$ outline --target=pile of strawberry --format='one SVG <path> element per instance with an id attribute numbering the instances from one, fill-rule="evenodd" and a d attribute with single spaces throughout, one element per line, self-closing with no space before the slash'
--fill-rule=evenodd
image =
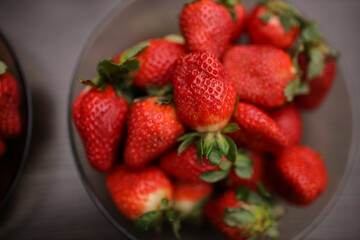
<path id="1" fill-rule="evenodd" d="M 79 95 L 73 105 L 72 113 L 74 122 L 81 136 L 89 162 L 96 171 L 107 172 L 106 184 L 115 204 L 125 217 L 134 221 L 140 229 L 160 229 L 164 221 L 170 223 L 175 234 L 179 236 L 180 221 L 201 222 L 203 213 L 210 224 L 231 239 L 257 239 L 263 236 L 278 237 L 278 220 L 284 212 L 281 206 L 276 205 L 273 196 L 277 193 L 291 204 L 304 206 L 310 204 L 318 198 L 327 186 L 328 174 L 322 156 L 308 146 L 300 145 L 303 129 L 300 108 L 309 110 L 317 108 L 324 99 L 332 84 L 336 70 L 336 58 L 318 31 L 316 23 L 307 20 L 293 7 L 281 1 L 261 1 L 248 16 L 242 4 L 233 0 L 201 0 L 185 5 L 180 14 L 179 20 L 182 36 L 170 35 L 164 38 L 145 41 L 119 53 L 114 58 L 101 60 L 98 65 L 98 75 L 92 80 L 78 80 L 88 86 Z M 234 43 L 244 31 L 248 33 L 250 44 L 240 45 Z"/>
<path id="2" fill-rule="evenodd" d="M 7 71 L 7 67 L 4 62 L 0 61 L 0 158 L 3 157 L 6 151 L 6 145 L 5 140 L 10 140 L 15 138 L 19 136 L 21 132 L 21 126 L 20 105 L 20 98 L 18 86 L 16 81 L 14 77 L 11 73 Z"/>

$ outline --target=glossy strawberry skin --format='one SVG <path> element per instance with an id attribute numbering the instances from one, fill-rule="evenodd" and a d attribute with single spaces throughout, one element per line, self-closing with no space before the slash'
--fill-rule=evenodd
<path id="1" fill-rule="evenodd" d="M 6 72 L 0 75 L 0 136 L 7 139 L 12 139 L 17 137 L 21 132 L 22 125 L 20 113 L 19 109 L 20 103 L 20 98 L 18 86 L 16 81 L 13 75 L 8 72 Z"/>
<path id="2" fill-rule="evenodd" d="M 244 146 L 252 150 L 260 152 L 277 152 L 288 146 L 289 142 L 288 138 L 282 133 L 274 120 L 266 113 L 252 104 L 241 102 L 239 102 L 235 111 L 233 118 L 233 120 L 240 128 L 239 130 L 228 135 L 236 142 L 237 146 Z"/>
<path id="3" fill-rule="evenodd" d="M 204 182 L 198 177 L 203 173 L 210 171 L 219 170 L 219 166 L 212 166 L 206 158 L 203 158 L 202 163 L 198 160 L 196 146 L 192 145 L 185 150 L 179 155 L 178 154 L 177 149 L 175 149 L 160 158 L 159 163 L 160 167 L 168 174 L 180 181 L 193 182 L 195 183 Z"/>
<path id="4" fill-rule="evenodd" d="M 174 184 L 174 207 L 182 213 L 185 214 L 191 214 L 191 212 L 195 210 L 199 203 L 210 196 L 213 190 L 213 185 L 208 183 L 202 182 L 197 183 L 189 182 L 179 182 L 179 181 Z M 199 206 L 202 207 L 204 206 Z"/>
<path id="5" fill-rule="evenodd" d="M 5 142 L 0 138 L 0 158 L 5 154 L 6 148 Z"/>
<path id="6" fill-rule="evenodd" d="M 162 104 L 158 102 L 159 97 L 153 97 L 134 102 L 130 109 L 127 121 L 127 137 L 125 147 L 124 158 L 125 162 L 130 168 L 137 169 L 145 167 L 150 162 L 174 146 L 178 138 L 185 133 L 185 127 L 178 118 L 175 108 L 173 104 Z"/>
<path id="7" fill-rule="evenodd" d="M 185 55 L 185 50 L 184 45 L 163 39 L 153 39 L 148 41 L 151 44 L 147 48 L 136 56 L 137 59 L 140 63 L 140 69 L 134 73 L 132 82 L 135 86 L 145 90 L 148 84 L 152 84 L 160 87 L 171 83 L 172 68 L 175 61 L 178 57 Z M 122 52 L 112 58 L 116 64 L 119 64 Z"/>
<path id="8" fill-rule="evenodd" d="M 201 0 L 185 5 L 180 15 L 180 28 L 185 39 L 187 51 L 193 52 L 207 50 L 213 51 L 217 57 L 220 57 L 232 39 L 233 33 L 233 28 L 234 24 L 230 13 L 226 7 L 219 3 L 217 3 L 211 0 Z"/>
<path id="9" fill-rule="evenodd" d="M 72 113 L 74 122 L 82 139 L 88 160 L 94 169 L 101 172 L 109 170 L 115 161 L 120 143 L 123 136 L 123 130 L 125 123 L 128 105 L 124 97 L 118 97 L 113 87 L 108 85 L 103 92 L 99 91 L 97 88 L 86 88 L 79 95 L 73 105 Z"/>
<path id="10" fill-rule="evenodd" d="M 288 83 L 295 78 L 296 71 L 293 63 L 289 55 L 285 52 L 272 46 L 258 45 L 237 45 L 228 49 L 224 55 L 223 60 L 223 64 L 227 71 L 234 81 L 236 90 L 240 97 L 240 100 L 247 101 L 266 108 L 274 108 L 282 105 L 286 102 L 286 98 L 284 91 Z"/>
<path id="11" fill-rule="evenodd" d="M 233 169 L 230 171 L 228 179 L 228 183 L 229 187 L 233 188 L 241 186 L 246 186 L 250 189 L 255 191 L 258 187 L 257 186 L 257 182 L 260 181 L 267 186 L 265 176 L 265 171 L 266 171 L 265 167 L 266 165 L 265 160 L 261 153 L 253 152 L 249 156 L 253 163 L 252 167 L 253 169 L 253 174 L 252 174 L 250 179 L 245 179 L 238 177 Z"/>
<path id="12" fill-rule="evenodd" d="M 197 183 L 189 182 L 176 182 L 174 185 L 175 200 L 178 201 L 188 201 L 196 203 L 197 202 L 202 199 L 207 197 L 211 194 L 213 189 L 213 185 L 208 183 L 202 182 Z"/>
<path id="13" fill-rule="evenodd" d="M 146 212 L 159 209 L 161 200 L 166 197 L 171 202 L 173 198 L 173 188 L 170 180 L 161 170 L 156 167 L 152 166 L 142 170 L 137 171 L 131 170 L 124 165 L 116 166 L 107 176 L 106 183 L 109 192 L 115 204 L 125 217 L 132 220 L 136 219 Z"/>
<path id="14" fill-rule="evenodd" d="M 247 24 L 247 15 L 245 7 L 240 3 L 237 3 L 234 7 L 236 21 L 234 25 L 234 29 L 232 35 L 232 39 L 233 41 L 239 38 L 239 37 L 246 26 Z"/>
<path id="15" fill-rule="evenodd" d="M 250 235 L 242 234 L 243 229 L 235 227 L 232 227 L 226 224 L 223 219 L 223 215 L 225 214 L 225 208 L 241 208 L 243 202 L 236 199 L 234 190 L 228 190 L 219 197 L 215 199 L 208 202 L 205 207 L 205 215 L 206 217 L 213 227 L 217 229 L 230 239 L 239 240 L 243 240 L 247 239 Z"/>
<path id="16" fill-rule="evenodd" d="M 289 146 L 296 145 L 300 144 L 302 138 L 303 132 L 303 123 L 301 115 L 298 109 L 295 104 L 291 104 L 283 107 L 272 112 L 271 113 L 270 115 L 272 118 L 276 123 L 280 130 L 289 140 Z"/>
<path id="17" fill-rule="evenodd" d="M 312 110 L 320 106 L 328 94 L 333 84 L 336 75 L 337 69 L 337 63 L 335 59 L 331 59 L 325 63 L 323 73 L 319 76 L 312 79 L 306 79 L 306 71 L 308 62 L 307 58 L 304 54 L 300 54 L 298 59 L 299 65 L 303 72 L 302 80 L 308 82 L 310 91 L 308 94 L 296 97 L 296 104 L 301 108 Z"/>
<path id="18" fill-rule="evenodd" d="M 175 68 L 172 80 L 174 88 L 174 101 L 180 118 L 185 124 L 198 131 L 205 132 L 217 131 L 227 124 L 231 116 L 236 100 L 236 93 L 233 82 L 213 53 L 206 51 L 202 51 L 194 53 L 188 54 L 178 59 L 175 64 Z"/>
<path id="19" fill-rule="evenodd" d="M 267 12 L 267 8 L 262 5 L 257 5 L 253 10 L 249 18 L 248 23 L 248 31 L 251 43 L 258 44 L 268 44 L 281 49 L 286 50 L 290 48 L 294 43 L 299 33 L 299 27 L 295 27 L 291 28 L 287 33 L 281 24 L 278 16 L 272 15 L 268 23 L 264 22 L 260 17 Z"/>
<path id="20" fill-rule="evenodd" d="M 291 203 L 305 206 L 310 204 L 316 200 L 326 188 L 328 183 L 328 173 L 324 161 L 318 153 L 306 146 L 294 146 L 286 149 L 278 156 L 275 162 L 276 180 L 277 190 L 282 197 Z"/>

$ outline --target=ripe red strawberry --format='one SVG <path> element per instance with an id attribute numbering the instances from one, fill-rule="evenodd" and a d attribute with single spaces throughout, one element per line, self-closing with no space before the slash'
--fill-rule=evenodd
<path id="1" fill-rule="evenodd" d="M 177 149 L 175 149 L 160 158 L 159 163 L 160 167 L 167 173 L 178 180 L 182 181 L 198 183 L 203 181 L 198 177 L 202 174 L 211 171 L 219 170 L 219 166 L 212 166 L 208 160 L 204 157 L 201 163 L 198 159 L 197 152 L 195 145 L 191 145 L 179 155 Z"/>
<path id="2" fill-rule="evenodd" d="M 328 183 L 328 173 L 324 162 L 321 156 L 317 152 L 306 146 L 294 146 L 286 149 L 278 156 L 275 162 L 275 166 L 277 179 L 277 185 L 276 183 L 277 190 L 282 197 L 293 204 L 302 205 L 308 205 L 317 199 L 326 188 Z"/>
<path id="3" fill-rule="evenodd" d="M 303 124 L 301 115 L 298 109 L 294 104 L 290 104 L 283 107 L 272 112 L 270 115 L 276 123 L 278 126 L 280 130 L 289 140 L 289 146 L 292 145 L 297 145 L 301 142 L 303 129 Z"/>
<path id="4" fill-rule="evenodd" d="M 140 88 L 145 89 L 149 84 L 153 84 L 160 87 L 169 84 L 171 81 L 172 67 L 176 59 L 181 56 L 185 54 L 185 49 L 183 44 L 176 43 L 165 39 L 153 39 L 143 43 L 150 44 L 144 50 L 136 55 L 136 59 L 140 62 L 140 69 L 133 74 L 132 84 Z M 121 61 L 121 57 L 123 54 L 127 54 L 127 51 L 120 53 L 114 57 L 114 62 L 118 65 Z"/>
<path id="5" fill-rule="evenodd" d="M 162 97 L 153 97 L 134 102 L 130 109 L 127 122 L 127 136 L 124 155 L 125 163 L 130 167 L 135 169 L 145 167 L 150 162 L 174 146 L 178 138 L 184 134 L 185 130 L 185 126 L 180 122 L 173 104 L 163 103 L 169 99 Z"/>
<path id="6" fill-rule="evenodd" d="M 208 183 L 198 182 L 200 183 L 184 182 L 176 182 L 174 186 L 174 208 L 181 213 L 181 217 L 194 220 L 198 220 L 202 216 L 203 212 L 203 208 L 207 199 L 209 198 L 212 193 L 213 189 L 213 185 Z"/>
<path id="7" fill-rule="evenodd" d="M 236 90 L 240 97 L 240 100 L 247 101 L 260 106 L 268 108 L 278 107 L 284 104 L 288 98 L 292 97 L 285 90 L 288 85 L 295 77 L 296 70 L 290 56 L 285 52 L 272 46 L 258 45 L 237 45 L 228 49 L 223 58 L 223 62 L 224 66 L 235 83 Z"/>
<path id="8" fill-rule="evenodd" d="M 120 65 L 116 64 L 110 59 L 105 59 L 99 62 L 97 67 L 98 75 L 92 80 L 86 80 L 78 79 L 82 83 L 92 87 L 85 90 L 78 96 L 73 105 L 72 113 L 74 122 L 82 138 L 88 160 L 95 170 L 102 171 L 106 171 L 111 168 L 115 160 L 123 133 L 128 108 L 128 104 L 132 99 L 132 93 L 129 87 L 129 79 L 131 79 L 131 74 L 139 69 L 139 62 L 133 58 L 147 46 L 141 44 L 134 47 L 123 57 Z"/>
<path id="9" fill-rule="evenodd" d="M 122 165 L 116 167 L 107 175 L 106 182 L 107 187 L 114 202 L 117 207 L 126 218 L 133 220 L 150 211 L 159 210 L 162 199 L 166 198 L 171 202 L 173 198 L 173 188 L 170 180 L 161 170 L 156 167 L 152 166 L 145 169 L 136 171 L 128 169 L 126 166 Z"/>
<path id="10" fill-rule="evenodd" d="M 120 142 L 123 135 L 122 133 L 125 123 L 128 105 L 124 97 L 119 97 L 112 86 L 108 84 L 103 92 L 96 88 L 86 88 L 77 98 L 73 105 L 72 113 L 74 122 L 82 138 L 85 150 L 88 160 L 94 169 L 101 171 L 106 171 L 111 168 L 116 158 Z"/>
<path id="11" fill-rule="evenodd" d="M 232 188 L 242 186 L 246 186 L 250 188 L 252 190 L 257 190 L 258 188 L 257 182 L 260 181 L 264 183 L 267 186 L 265 178 L 265 160 L 261 153 L 253 152 L 252 151 L 249 155 L 249 159 L 251 160 L 252 172 L 253 173 L 249 176 L 241 176 L 241 171 L 239 177 L 238 174 L 235 170 L 235 167 L 230 171 L 228 179 L 228 185 Z"/>
<path id="12" fill-rule="evenodd" d="M 231 41 L 233 36 L 234 23 L 231 15 L 226 6 L 211 0 L 201 0 L 185 5 L 180 15 L 180 27 L 186 42 L 186 47 L 190 52 L 194 52 L 204 50 L 212 50 L 219 58 Z"/>
<path id="13" fill-rule="evenodd" d="M 308 73 L 307 69 L 309 65 L 309 61 L 307 56 L 303 53 L 304 54 L 300 54 L 298 59 L 299 65 L 303 72 L 303 81 L 308 82 L 309 86 L 309 93 L 305 95 L 299 96 L 296 98 L 296 102 L 299 107 L 307 109 L 314 109 L 318 107 L 324 100 L 331 88 L 333 84 L 335 77 L 337 69 L 337 65 L 336 60 L 333 56 L 329 55 L 329 56 L 324 53 L 324 55 L 320 55 L 325 59 L 323 59 L 324 65 L 320 71 L 320 73 L 313 76 L 307 77 Z"/>
<path id="14" fill-rule="evenodd" d="M 236 190 L 228 190 L 216 199 L 209 201 L 205 208 L 205 215 L 213 227 L 214 227 L 224 234 L 227 238 L 236 240 L 257 239 L 263 239 L 263 237 L 277 237 L 278 233 L 277 229 L 278 223 L 277 221 L 283 213 L 283 208 L 279 206 L 274 206 L 271 202 L 271 196 L 268 192 L 264 192 L 265 196 L 260 195 L 245 188 Z"/>
<path id="15" fill-rule="evenodd" d="M 254 8 L 248 21 L 248 31 L 251 43 L 262 44 L 268 44 L 285 50 L 290 48 L 295 41 L 299 33 L 301 22 L 301 17 L 300 13 L 291 6 L 281 1 L 265 1 Z"/>
<path id="16" fill-rule="evenodd" d="M 225 127 L 230 119 L 236 102 L 236 93 L 233 82 L 219 61 L 211 51 L 200 51 L 185 55 L 177 60 L 174 66 L 175 70 L 172 79 L 174 90 L 174 100 L 180 119 L 187 125 L 197 131 L 197 133 L 189 133 L 181 137 L 178 141 L 183 141 L 179 148 L 179 154 L 194 141 L 198 138 L 197 142 L 198 154 L 200 161 L 204 155 L 209 160 L 212 165 L 217 165 L 225 157 L 231 161 L 235 161 L 236 153 L 236 147 L 234 142 L 229 138 L 221 134 L 224 132 L 233 131 L 233 127 Z"/>
<path id="17" fill-rule="evenodd" d="M 235 17 L 236 21 L 235 22 L 234 29 L 232 35 L 232 40 L 236 40 L 239 37 L 246 26 L 247 22 L 247 15 L 245 7 L 240 3 L 237 3 L 234 7 Z"/>
<path id="18" fill-rule="evenodd" d="M 232 81 L 219 61 L 214 54 L 208 51 L 199 52 L 188 54 L 178 59 L 175 64 L 175 68 L 172 80 L 174 87 L 174 101 L 180 118 L 185 124 L 198 131 L 203 132 L 212 132 L 217 131 L 224 127 L 228 122 L 230 118 L 234 108 L 236 100 L 236 92 Z"/>
<path id="19" fill-rule="evenodd" d="M 241 128 L 237 131 L 229 134 L 232 139 L 236 142 L 237 146 L 245 146 L 245 147 L 255 151 L 266 152 L 275 152 L 279 151 L 288 146 L 289 142 L 288 138 L 282 133 L 274 120 L 267 114 L 263 111 L 251 104 L 242 102 L 239 102 L 236 109 L 233 117 L 233 121 Z"/>
<path id="20" fill-rule="evenodd" d="M 106 180 L 106 184 L 113 201 L 122 214 L 127 218 L 134 221 L 135 227 L 140 230 L 148 230 L 149 228 L 153 228 L 158 232 L 162 230 L 162 223 L 165 221 L 171 225 L 173 232 L 177 238 L 180 238 L 179 232 L 180 226 L 180 222 L 179 217 L 173 209 L 172 206 L 173 194 L 173 187 L 169 178 L 158 168 L 153 166 L 140 170 L 132 170 L 124 165 L 119 165 L 108 174 Z"/>
<path id="21" fill-rule="evenodd" d="M 6 65 L 2 63 L 0 71 L 0 136 L 4 138 L 14 138 L 18 136 L 21 132 L 22 125 L 21 122 L 21 118 L 19 109 L 20 101 L 19 91 L 17 83 L 13 75 L 6 71 Z"/>
<path id="22" fill-rule="evenodd" d="M 4 141 L 0 138 L 0 158 L 3 156 L 6 150 L 6 146 Z"/>

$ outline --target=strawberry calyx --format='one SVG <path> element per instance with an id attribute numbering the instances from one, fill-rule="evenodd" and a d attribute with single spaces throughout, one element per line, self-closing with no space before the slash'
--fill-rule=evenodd
<path id="1" fill-rule="evenodd" d="M 196 140 L 197 154 L 198 158 L 201 163 L 204 156 L 207 158 L 212 166 L 218 165 L 224 157 L 230 161 L 235 163 L 236 157 L 237 149 L 236 145 L 232 139 L 224 134 L 225 133 L 236 132 L 239 128 L 236 123 L 230 123 L 219 131 L 215 132 L 191 132 L 184 135 L 177 140 L 181 143 L 178 149 L 178 155 L 185 150 Z"/>
<path id="2" fill-rule="evenodd" d="M 236 16 L 235 7 L 237 3 L 238 5 L 239 1 L 237 0 L 217 0 L 215 1 L 221 4 L 226 7 L 231 15 L 234 22 L 236 22 Z"/>
<path id="3" fill-rule="evenodd" d="M 249 152 L 243 149 L 238 149 L 235 162 L 225 161 L 220 162 L 219 167 L 221 169 L 212 171 L 206 172 L 200 175 L 199 178 L 206 182 L 210 183 L 214 183 L 226 178 L 229 174 L 232 166 L 234 167 L 235 174 L 240 178 L 245 179 L 250 179 L 253 173 L 253 163 L 251 159 L 249 157 Z"/>
<path id="4" fill-rule="evenodd" d="M 332 59 L 337 59 L 339 56 L 339 54 L 334 54 L 329 46 L 325 42 L 324 38 L 321 34 L 318 29 L 317 23 L 314 21 L 305 21 L 302 27 L 300 36 L 300 40 L 293 54 L 297 58 L 300 53 L 304 52 L 308 60 L 308 63 L 306 71 L 306 79 L 312 79 L 321 75 L 322 75 L 324 68 L 326 62 Z"/>
<path id="5" fill-rule="evenodd" d="M 5 72 L 6 74 L 7 69 L 7 65 L 2 61 L 0 61 L 0 75 L 4 74 Z"/>
<path id="6" fill-rule="evenodd" d="M 179 239 L 180 237 L 179 231 L 180 227 L 180 221 L 179 214 L 172 208 L 171 204 L 167 198 L 161 199 L 160 209 L 147 212 L 142 215 L 134 221 L 134 226 L 138 229 L 144 231 L 148 231 L 149 229 L 153 229 L 158 233 L 162 231 L 163 223 L 166 222 L 171 225 L 172 230 L 176 238 Z"/>
<path id="7" fill-rule="evenodd" d="M 169 98 L 172 102 L 173 98 L 173 86 L 171 83 L 161 87 L 154 84 L 147 84 L 146 89 L 147 95 L 150 96 L 163 96 Z"/>
<path id="8" fill-rule="evenodd" d="M 236 189 L 236 199 L 241 202 L 239 208 L 225 208 L 225 212 L 223 216 L 223 220 L 228 226 L 242 228 L 241 235 L 248 237 L 245 239 L 257 239 L 263 236 L 274 238 L 280 234 L 277 229 L 279 224 L 278 221 L 284 212 L 284 208 L 279 205 L 275 205 L 273 197 L 266 189 L 261 182 L 257 182 L 259 191 L 251 191 L 247 186 L 243 186 Z"/>
<path id="9" fill-rule="evenodd" d="M 276 15 L 279 19 L 282 26 L 286 32 L 289 32 L 291 29 L 296 28 L 301 26 L 304 20 L 303 19 L 300 12 L 292 6 L 282 1 L 274 0 L 276 1 L 269 0 L 265 0 L 260 3 L 262 5 L 266 7 L 267 11 L 261 16 L 260 15 L 260 19 L 266 23 L 268 23 L 273 15 Z"/>
<path id="10" fill-rule="evenodd" d="M 98 75 L 91 80 L 77 79 L 83 84 L 98 88 L 100 91 L 104 91 L 105 87 L 108 85 L 112 85 L 116 91 L 119 97 L 124 96 L 128 103 L 132 102 L 133 98 L 132 88 L 131 90 L 133 73 L 139 70 L 140 64 L 138 60 L 136 59 L 136 55 L 145 50 L 150 44 L 147 42 L 143 42 L 132 47 L 125 51 L 120 57 L 119 64 L 114 63 L 112 59 L 104 59 L 99 62 L 97 68 Z"/>
<path id="11" fill-rule="evenodd" d="M 284 90 L 284 94 L 288 102 L 292 102 L 294 100 L 295 96 L 304 95 L 306 95 L 310 90 L 309 86 L 307 82 L 302 82 L 300 79 L 299 73 L 298 73 L 296 78 L 289 82 L 285 88 Z"/>

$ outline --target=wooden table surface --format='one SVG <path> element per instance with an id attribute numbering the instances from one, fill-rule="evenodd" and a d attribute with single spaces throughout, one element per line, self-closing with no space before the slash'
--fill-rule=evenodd
<path id="1" fill-rule="evenodd" d="M 67 104 L 74 68 L 82 48 L 90 34 L 103 17 L 117 5 L 119 1 L 115 0 L 98 1 L 94 0 L 59 1 L 39 0 L 26 1 L 14 0 L 1 0 L 0 5 L 0 28 L 14 47 L 31 87 L 34 106 L 34 120 L 33 137 L 29 157 L 17 187 L 5 208 L 0 214 L 0 239 L 123 239 L 122 235 L 106 220 L 91 201 L 83 187 L 72 156 L 67 127 Z M 320 22 L 320 28 L 333 48 L 342 51 L 341 66 L 345 68 L 345 77 L 355 82 L 360 75 L 360 0 L 304 0 L 295 2 L 302 9 L 306 9 L 306 15 L 316 19 L 328 19 Z M 323 221 L 306 239 L 332 240 L 339 239 L 360 239 L 360 161 L 356 161 L 346 186 L 336 205 Z M 360 94 L 360 80 L 355 88 Z"/>

